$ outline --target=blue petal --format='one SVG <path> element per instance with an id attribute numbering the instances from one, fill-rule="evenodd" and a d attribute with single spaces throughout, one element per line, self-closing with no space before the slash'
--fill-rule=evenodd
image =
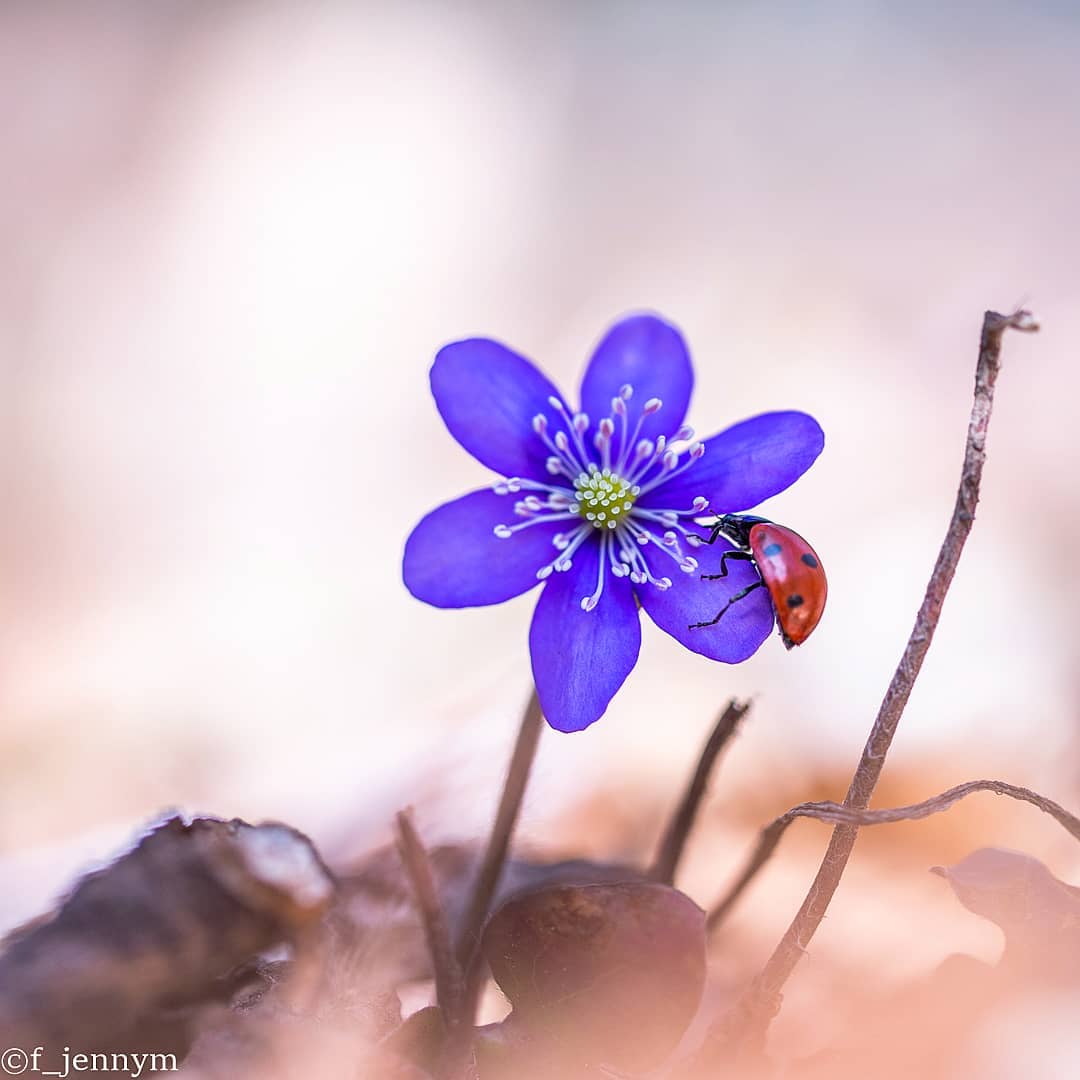
<path id="1" fill-rule="evenodd" d="M 639 504 L 646 507 L 688 509 L 697 495 L 709 499 L 708 513 L 717 515 L 745 510 L 786 489 L 806 471 L 819 455 L 824 445 L 824 435 L 816 420 L 802 412 L 787 411 L 763 414 L 735 425 L 705 441 L 705 455 L 685 472 L 642 497 Z"/>
<path id="2" fill-rule="evenodd" d="M 545 465 L 549 452 L 532 427 L 533 416 L 542 412 L 555 420 L 549 397 L 562 398 L 552 383 L 529 361 L 496 341 L 485 339 L 470 339 L 446 345 L 437 355 L 429 378 L 437 406 L 449 431 L 477 460 L 503 476 L 519 476 L 550 480 Z"/>
<path id="3" fill-rule="evenodd" d="M 558 522 L 533 525 L 504 540 L 493 535 L 494 526 L 501 523 L 512 525 L 521 521 L 513 514 L 514 495 L 500 496 L 485 488 L 438 507 L 419 522 L 406 541 L 403 563 L 403 583 L 416 598 L 440 608 L 455 608 L 496 604 L 512 598 L 537 585 L 536 571 L 558 555 L 552 541 L 558 530 Z"/>
<path id="4" fill-rule="evenodd" d="M 581 388 L 582 411 L 588 414 L 592 424 L 611 414 L 611 401 L 625 383 L 633 386 L 633 396 L 629 404 L 631 427 L 640 414 L 640 409 L 650 398 L 658 398 L 664 403 L 658 413 L 644 419 L 640 436 L 653 439 L 662 434 L 670 436 L 680 427 L 686 415 L 693 386 L 693 372 L 688 350 L 683 338 L 676 328 L 655 315 L 642 314 L 625 318 L 614 325 L 596 348 L 584 375 Z"/>
<path id="5" fill-rule="evenodd" d="M 691 624 L 713 619 L 732 596 L 759 579 L 756 569 L 747 561 L 727 561 L 727 577 L 710 581 L 701 581 L 700 574 L 719 573 L 719 561 L 723 551 L 731 549 L 721 538 L 717 543 L 694 548 L 694 556 L 700 563 L 699 571 L 692 576 L 679 571 L 669 575 L 674 583 L 666 592 L 646 584 L 636 588 L 642 606 L 656 625 L 694 652 L 725 663 L 739 663 L 750 657 L 767 638 L 774 624 L 774 611 L 767 589 L 761 585 L 731 606 L 714 626 L 690 629 Z"/>
<path id="6" fill-rule="evenodd" d="M 534 678 L 541 708 L 550 726 L 567 733 L 582 730 L 599 719 L 637 661 L 641 638 L 640 619 L 629 582 L 608 575 L 598 606 L 591 612 L 582 611 L 581 598 L 594 593 L 600 546 L 590 539 L 574 556 L 572 569 L 549 578 L 538 603 L 530 630 L 530 647 Z"/>

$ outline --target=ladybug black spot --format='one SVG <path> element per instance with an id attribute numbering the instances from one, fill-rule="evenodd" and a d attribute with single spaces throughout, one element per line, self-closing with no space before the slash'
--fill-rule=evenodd
<path id="1" fill-rule="evenodd" d="M 819 565 L 818 561 L 811 553 L 804 553 L 801 557 L 801 562 L 811 568 L 817 568 Z"/>
<path id="2" fill-rule="evenodd" d="M 795 608 L 801 606 L 804 602 L 804 598 L 799 594 L 791 594 L 786 599 L 787 606 L 790 608 Z"/>
<path id="3" fill-rule="evenodd" d="M 771 557 L 780 554 L 782 549 L 780 543 L 772 542 L 765 546 L 762 550 L 763 555 Z"/>

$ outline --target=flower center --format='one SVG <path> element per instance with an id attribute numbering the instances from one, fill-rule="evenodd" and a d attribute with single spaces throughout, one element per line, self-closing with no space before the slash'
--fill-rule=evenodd
<path id="1" fill-rule="evenodd" d="M 571 510 L 579 514 L 596 528 L 614 530 L 631 510 L 640 491 L 640 487 L 612 472 L 610 468 L 591 464 L 588 470 L 580 473 L 573 481 L 576 503 Z"/>
<path id="2" fill-rule="evenodd" d="M 708 508 L 708 499 L 698 495 L 689 506 L 659 508 L 653 495 L 648 506 L 637 505 L 638 499 L 656 490 L 691 467 L 705 452 L 704 444 L 693 441 L 693 428 L 681 426 L 673 436 L 658 435 L 655 439 L 640 437 L 643 422 L 663 407 L 659 398 L 645 400 L 632 428 L 628 405 L 634 388 L 624 384 L 611 402 L 611 415 L 600 419 L 589 441 L 590 419 L 584 412 L 571 414 L 561 399 L 552 396 L 548 401 L 557 418 L 553 425 L 543 412 L 532 417 L 532 429 L 548 452 L 545 464 L 551 482 L 511 476 L 493 485 L 497 495 L 525 494 L 512 504 L 515 516 L 525 519 L 512 525 L 502 522 L 493 527 L 494 535 L 505 540 L 532 526 L 564 522 L 572 527 L 552 535 L 553 558 L 535 571 L 539 581 L 571 569 L 577 551 L 590 542 L 599 546 L 596 590 L 580 599 L 583 610 L 594 610 L 603 591 L 606 577 L 627 578 L 636 586 L 648 584 L 662 590 L 672 587 L 671 577 L 660 574 L 655 560 L 672 559 L 683 573 L 694 574 L 698 568 L 697 560 L 683 551 L 682 544 L 692 549 L 703 541 L 698 531 L 683 522 L 701 516 Z M 656 558 L 646 559 L 646 549 Z"/>

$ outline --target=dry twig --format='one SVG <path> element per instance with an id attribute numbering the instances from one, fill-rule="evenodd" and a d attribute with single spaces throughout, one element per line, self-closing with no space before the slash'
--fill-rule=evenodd
<path id="1" fill-rule="evenodd" d="M 732 698 L 723 711 L 702 750 L 697 767 L 665 832 L 659 850 L 649 873 L 652 879 L 669 885 L 673 884 L 678 865 L 707 787 L 711 772 L 721 752 L 735 731 L 740 720 L 750 708 L 750 702 L 739 702 Z"/>
<path id="2" fill-rule="evenodd" d="M 868 806 L 905 707 L 939 621 L 941 609 L 974 519 L 985 455 L 986 438 L 1000 362 L 1001 340 L 1006 329 L 1030 332 L 1039 328 L 1031 313 L 1022 310 L 1007 316 L 988 311 L 984 315 L 975 380 L 974 400 L 968 430 L 962 473 L 952 517 L 906 648 L 881 705 L 845 799 L 844 807 L 858 811 Z M 772 1017 L 778 1009 L 781 991 L 816 931 L 838 886 L 857 837 L 857 824 L 843 823 L 836 827 L 818 872 L 801 907 L 782 940 L 737 1007 L 741 1020 L 739 1042 L 747 1048 L 760 1047 Z"/>
<path id="3" fill-rule="evenodd" d="M 420 915 L 435 977 L 436 999 L 446 1027 L 446 1037 L 441 1057 L 442 1075 L 452 1078 L 461 1075 L 464 1063 L 471 1054 L 472 1016 L 466 1014 L 465 986 L 461 968 L 452 946 L 445 916 L 437 893 L 429 857 L 413 825 L 409 811 L 401 811 L 396 816 L 398 849 L 412 887 L 417 908 Z"/>
<path id="4" fill-rule="evenodd" d="M 434 973 L 437 1003 L 442 1011 L 448 1027 L 461 1020 L 463 996 L 463 980 L 460 966 L 452 948 L 446 920 L 436 889 L 430 860 L 413 824 L 409 810 L 397 813 L 397 847 L 410 882 L 423 927 Z"/>

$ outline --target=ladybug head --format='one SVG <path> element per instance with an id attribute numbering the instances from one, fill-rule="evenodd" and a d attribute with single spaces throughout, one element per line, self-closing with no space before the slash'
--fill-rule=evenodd
<path id="1" fill-rule="evenodd" d="M 738 546 L 745 549 L 750 548 L 749 537 L 750 531 L 755 524 L 769 523 L 769 519 L 753 515 L 727 514 L 717 519 L 712 525 L 714 540 L 717 535 L 724 535 Z"/>

